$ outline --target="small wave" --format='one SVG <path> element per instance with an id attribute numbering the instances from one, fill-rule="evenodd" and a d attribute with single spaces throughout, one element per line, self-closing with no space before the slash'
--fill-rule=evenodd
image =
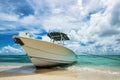
<path id="1" fill-rule="evenodd" d="M 119 71 L 115 71 L 111 69 L 107 69 L 103 68 L 105 69 L 101 68 L 98 68 L 86 67 L 72 66 L 71 66 L 67 68 L 67 70 L 75 72 L 76 72 L 80 73 L 78 72 L 89 71 L 98 73 L 102 73 L 116 75 L 120 75 L 120 69 Z"/>

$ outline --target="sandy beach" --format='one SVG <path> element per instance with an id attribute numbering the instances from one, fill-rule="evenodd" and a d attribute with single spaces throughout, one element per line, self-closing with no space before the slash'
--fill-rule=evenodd
<path id="1" fill-rule="evenodd" d="M 120 74 L 118 73 L 112 73 L 109 71 L 107 71 L 107 75 L 105 71 L 101 72 L 103 71 L 100 72 L 99 70 L 94 71 L 96 70 L 88 70 L 90 69 L 84 68 L 84 69 L 82 68 L 78 70 L 73 70 L 74 67 L 66 68 L 59 68 L 61 67 L 53 68 L 48 68 L 50 69 L 44 68 L 36 69 L 32 66 L 0 66 L 0 80 L 120 80 Z"/>

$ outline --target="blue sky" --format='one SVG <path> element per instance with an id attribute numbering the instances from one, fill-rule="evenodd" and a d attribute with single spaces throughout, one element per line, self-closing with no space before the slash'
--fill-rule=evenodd
<path id="1" fill-rule="evenodd" d="M 25 54 L 24 50 L 19 46 L 15 44 L 12 38 L 13 35 L 18 35 L 19 31 L 30 32 L 35 38 L 45 40 L 50 40 L 46 36 L 47 32 L 52 31 L 60 31 L 66 33 L 70 37 L 71 41 L 67 42 L 65 46 L 71 49 L 77 54 L 88 54 L 109 55 L 120 55 L 120 1 L 118 0 L 113 0 L 115 1 L 109 0 L 0 0 L 0 54 Z"/>

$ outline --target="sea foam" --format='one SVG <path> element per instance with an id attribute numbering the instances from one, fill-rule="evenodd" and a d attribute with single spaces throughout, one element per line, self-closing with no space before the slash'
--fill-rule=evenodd
<path id="1" fill-rule="evenodd" d="M 80 72 L 87 71 L 99 73 L 102 73 L 116 75 L 120 75 L 120 69 L 118 70 L 116 70 L 108 68 L 109 69 L 105 68 L 101 68 L 89 67 L 83 67 L 75 66 L 71 66 L 67 68 L 67 70 L 79 73 Z"/>

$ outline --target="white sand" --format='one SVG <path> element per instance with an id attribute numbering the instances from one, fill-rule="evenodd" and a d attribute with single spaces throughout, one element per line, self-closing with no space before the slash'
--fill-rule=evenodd
<path id="1" fill-rule="evenodd" d="M 60 68 L 48 69 L 38 69 L 36 70 L 35 68 L 31 67 L 13 66 L 0 66 L 0 80 L 120 80 L 120 75 L 118 74 L 114 74 L 102 72 L 91 70 L 83 70 L 81 67 L 81 70 L 77 71 L 70 69 L 72 70 Z"/>

